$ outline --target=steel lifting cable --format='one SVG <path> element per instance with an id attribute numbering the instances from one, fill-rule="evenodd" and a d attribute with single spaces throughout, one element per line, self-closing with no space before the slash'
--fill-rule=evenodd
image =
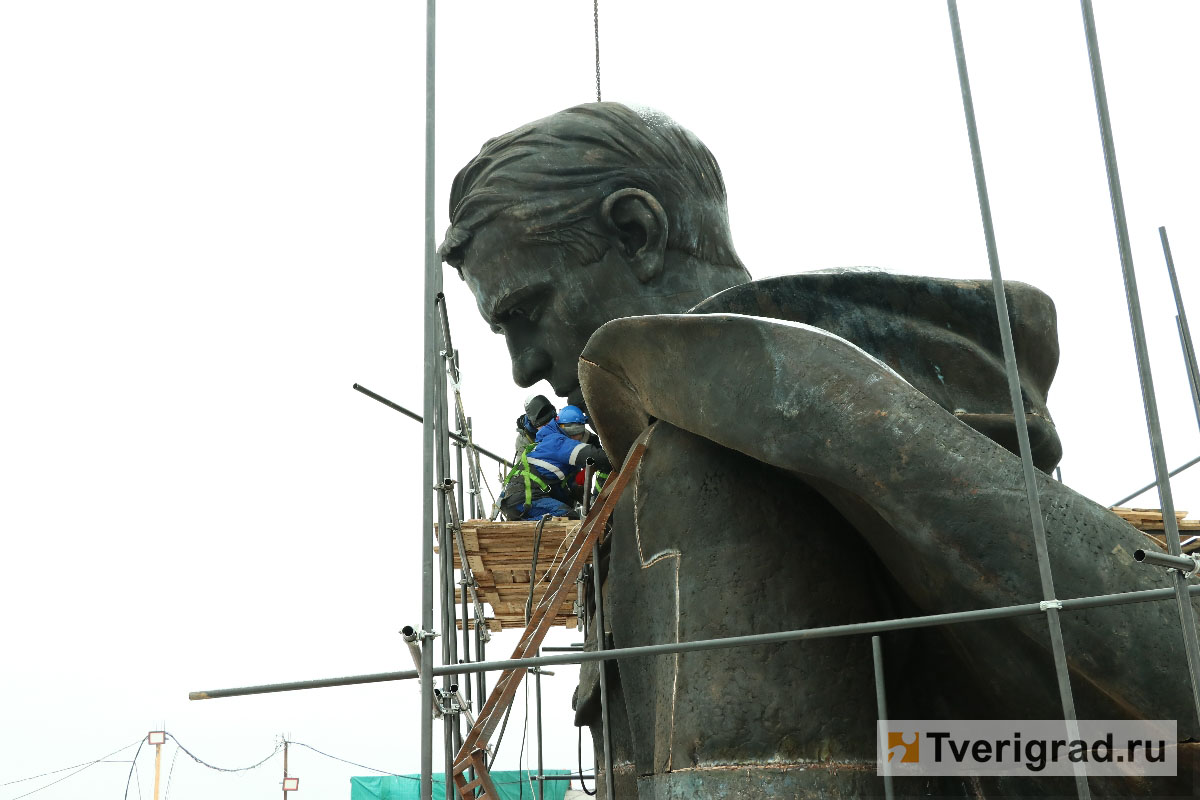
<path id="1" fill-rule="evenodd" d="M 596 97 L 596 102 L 601 102 L 601 83 L 600 60 L 599 22 L 598 15 L 598 0 L 593 0 L 594 41 L 595 61 Z"/>

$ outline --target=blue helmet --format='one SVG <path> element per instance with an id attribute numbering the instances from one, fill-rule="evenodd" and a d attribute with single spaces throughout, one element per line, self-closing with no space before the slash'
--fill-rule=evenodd
<path id="1" fill-rule="evenodd" d="M 589 421 L 587 416 L 581 409 L 574 405 L 566 405 L 558 414 L 557 421 L 560 425 L 565 424 L 583 424 Z"/>

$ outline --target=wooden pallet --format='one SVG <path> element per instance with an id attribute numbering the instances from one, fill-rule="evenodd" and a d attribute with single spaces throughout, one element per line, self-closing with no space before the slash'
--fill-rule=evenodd
<path id="1" fill-rule="evenodd" d="M 589 516 L 578 525 L 552 569 L 544 599 L 535 606 L 526 629 L 511 657 L 515 660 L 531 657 L 537 653 L 555 615 L 554 609 L 559 606 L 567 587 L 573 586 L 599 539 L 622 491 L 628 483 L 646 449 L 644 432 L 632 449 L 619 473 L 608 479 Z M 460 800 L 500 800 L 488 773 L 487 755 L 490 738 L 500 724 L 506 710 L 511 704 L 527 670 L 520 668 L 503 670 L 479 713 L 474 725 L 465 737 L 454 761 L 452 778 Z M 468 772 L 474 772 L 474 779 L 468 779 Z"/>
<path id="2" fill-rule="evenodd" d="M 1110 510 L 1137 528 L 1166 550 L 1165 535 L 1165 527 L 1164 518 L 1161 509 L 1114 507 Z M 1188 553 L 1200 550 L 1200 540 L 1188 544 L 1187 540 L 1194 536 L 1200 536 L 1200 519 L 1186 519 L 1188 511 L 1176 511 L 1175 515 L 1183 546 L 1183 552 Z"/>
<path id="3" fill-rule="evenodd" d="M 462 523 L 463 540 L 468 562 L 478 585 L 477 592 L 481 600 L 491 606 L 495 616 L 488 621 L 489 630 L 525 627 L 525 609 L 529 591 L 530 575 L 537 521 L 507 521 L 469 520 Z M 538 550 L 537 584 L 534 589 L 533 603 L 537 604 L 545 593 L 547 573 L 556 554 L 560 555 L 570 534 L 581 523 L 563 518 L 552 518 L 544 523 Z M 552 625 L 575 628 L 578 622 L 573 612 L 577 591 L 573 585 L 568 587 L 556 612 Z M 461 569 L 459 554 L 454 547 L 454 568 Z M 456 590 L 456 604 L 461 604 L 461 586 Z"/>

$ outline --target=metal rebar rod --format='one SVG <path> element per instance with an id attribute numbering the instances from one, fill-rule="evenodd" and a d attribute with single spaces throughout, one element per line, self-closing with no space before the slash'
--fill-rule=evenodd
<path id="1" fill-rule="evenodd" d="M 888 718 L 881 643 L 879 635 L 873 635 L 871 639 L 877 704 L 878 734 L 878 745 L 880 764 L 882 768 L 885 793 L 886 800 L 893 800 L 894 796 L 893 779 L 891 772 L 889 756 L 882 734 L 887 728 Z"/>
<path id="2" fill-rule="evenodd" d="M 570 775 L 544 775 L 534 779 L 545 781 L 565 781 L 588 780 L 594 780 L 595 775 L 586 775 L 572 774 Z"/>
<path id="3" fill-rule="evenodd" d="M 1055 600 L 1055 589 L 1032 459 L 1027 423 L 1012 337 L 1011 326 L 999 260 L 968 74 L 956 0 L 947 0 L 961 92 L 989 264 L 1010 395 L 1014 416 L 1043 598 L 1048 601 Z M 1057 682 L 1068 735 L 1077 739 L 1077 718 L 1058 610 L 1051 606 L 1046 612 Z M 1081 800 L 1089 800 L 1091 795 L 1083 765 L 1076 762 L 1073 766 L 1076 789 Z"/>
<path id="4" fill-rule="evenodd" d="M 1157 486 L 1157 482 L 1152 482 L 1142 487 L 1133 493 L 1110 505 L 1110 507 L 1118 507 Z M 1179 474 L 1200 462 L 1200 455 L 1168 473 L 1168 477 L 1173 477 Z"/>
<path id="5" fill-rule="evenodd" d="M 434 297 L 441 291 L 441 267 L 437 258 L 434 237 L 435 197 L 435 122 L 436 0 L 426 0 L 426 75 L 424 209 L 424 324 L 424 419 L 423 423 L 422 520 L 422 628 L 427 631 L 433 628 L 433 538 L 434 426 L 435 402 L 434 382 L 437 372 L 437 341 Z M 420 797 L 424 800 L 432 800 L 432 732 L 433 718 L 430 710 L 435 700 L 433 692 L 433 644 L 431 639 L 423 639 L 421 691 L 422 696 Z"/>
<path id="6" fill-rule="evenodd" d="M 1198 424 L 1200 426 L 1200 372 L 1197 368 L 1195 352 L 1177 278 L 1165 225 L 1158 229 L 1177 310 L 1177 321 L 1193 402 Z"/>
<path id="7" fill-rule="evenodd" d="M 1111 126 L 1093 11 L 1090 0 L 1081 0 L 1087 46 L 1118 245 L 1139 374 L 1156 478 L 1158 486 L 1167 548 L 1172 555 L 1181 555 L 1180 539 L 1166 459 L 1144 328 Z M 1197 633 L 1194 611 L 1189 598 L 1187 579 L 1181 572 L 1175 572 L 1174 579 L 1178 606 L 1197 719 L 1200 719 L 1200 637 Z"/>
<path id="8" fill-rule="evenodd" d="M 399 412 L 420 423 L 424 422 L 424 417 L 415 413 L 372 391 L 356 383 L 351 387 L 369 397 Z M 461 445 L 469 445 L 479 453 L 496 461 L 506 468 L 511 468 L 512 464 L 507 460 L 486 449 L 479 446 L 452 432 L 449 436 Z"/>
<path id="9" fill-rule="evenodd" d="M 606 651 L 589 651 L 574 649 L 568 653 L 531 658 L 494 661 L 481 660 L 470 664 L 432 667 L 432 675 L 449 674 L 453 672 L 474 673 L 557 665 L 581 664 L 588 662 L 691 652 L 715 649 L 873 634 L 943 625 L 1031 616 L 1042 613 L 1041 602 L 868 622 L 712 639 L 611 649 Z M 299 690 L 414 679 L 418 677 L 417 670 L 412 670 L 226 689 L 189 692 L 189 700 L 202 700 Z M 1064 611 L 1069 611 L 1172 599 L 1175 595 L 1175 589 L 1170 587 L 1060 600 Z M 1200 597 L 1200 582 L 1187 588 L 1191 595 Z"/>

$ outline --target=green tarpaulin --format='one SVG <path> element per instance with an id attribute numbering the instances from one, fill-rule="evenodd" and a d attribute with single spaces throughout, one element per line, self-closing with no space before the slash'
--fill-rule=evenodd
<path id="1" fill-rule="evenodd" d="M 400 776 L 351 777 L 351 800 L 420 800 L 419 775 Z M 536 792 L 532 794 L 527 771 L 494 771 L 490 773 L 502 800 L 533 800 L 537 797 Z M 546 781 L 544 795 L 547 800 L 563 800 L 569 781 Z M 433 774 L 433 788 L 432 797 L 438 800 L 446 797 L 444 774 Z M 546 769 L 544 775 L 564 775 L 571 774 L 569 770 L 558 770 Z M 537 780 L 531 781 L 536 788 Z"/>

